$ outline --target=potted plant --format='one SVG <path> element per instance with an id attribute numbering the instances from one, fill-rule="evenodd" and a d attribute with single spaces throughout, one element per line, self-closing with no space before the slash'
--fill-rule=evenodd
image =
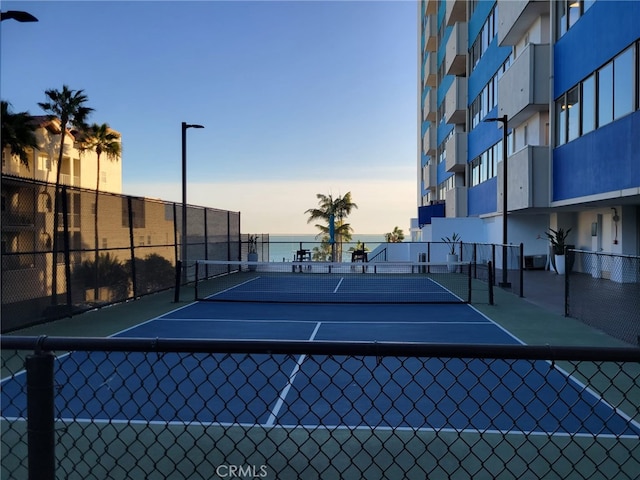
<path id="1" fill-rule="evenodd" d="M 250 234 L 248 237 L 248 258 L 247 256 L 249 262 L 257 262 L 259 257 L 258 258 L 257 248 L 258 234 Z M 249 265 L 249 270 L 253 271 L 256 270 L 256 265 Z"/>
<path id="2" fill-rule="evenodd" d="M 549 229 L 549 231 L 545 233 L 551 244 L 553 255 L 553 266 L 557 274 L 563 275 L 566 271 L 565 251 L 567 246 L 566 241 L 571 228 L 565 230 L 559 227 L 558 230 Z"/>
<path id="3" fill-rule="evenodd" d="M 451 237 L 441 237 L 442 241 L 447 245 L 448 249 L 447 259 L 448 267 L 448 272 L 455 272 L 457 267 L 453 264 L 457 263 L 459 258 L 456 252 L 456 248 L 461 239 L 460 235 L 454 232 Z"/>

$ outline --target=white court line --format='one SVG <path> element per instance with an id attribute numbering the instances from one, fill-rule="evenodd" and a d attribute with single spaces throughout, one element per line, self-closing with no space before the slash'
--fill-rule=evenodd
<path id="1" fill-rule="evenodd" d="M 571 432 L 543 431 L 531 430 L 527 431 L 512 429 L 508 430 L 490 429 L 478 429 L 462 428 L 464 429 L 429 427 L 391 426 L 385 425 L 367 426 L 361 425 L 351 426 L 343 424 L 328 425 L 322 424 L 274 424 L 269 427 L 288 430 L 297 429 L 304 429 L 308 431 L 326 430 L 330 432 L 336 430 L 387 431 L 394 432 L 398 431 L 446 433 L 478 435 L 476 434 L 508 435 L 556 437 L 585 438 L 622 440 L 637 440 L 640 435 L 624 434 L 625 435 L 579 432 L 575 433 Z M 55 422 L 72 423 L 109 424 L 174 426 L 188 427 L 192 426 L 199 427 L 221 427 L 227 429 L 231 427 L 250 428 L 265 428 L 266 424 L 242 422 L 188 421 L 178 420 L 167 420 L 111 419 L 73 417 L 56 417 Z M 14 417 L 0 416 L 1 420 L 13 422 L 27 421 L 26 417 Z"/>
<path id="2" fill-rule="evenodd" d="M 484 325 L 493 327 L 494 325 L 485 321 L 374 321 L 364 320 L 360 321 L 356 320 L 323 321 L 320 323 L 331 324 L 374 324 L 424 325 L 436 324 L 446 325 Z M 210 322 L 265 323 L 318 323 L 318 320 L 301 320 L 279 319 L 249 319 L 227 318 L 159 318 L 155 321 L 180 322 Z"/>
<path id="3" fill-rule="evenodd" d="M 301 354 L 288 380 L 287 384 L 282 391 L 265 425 L 265 426 L 269 427 L 273 426 L 286 397 L 289 391 L 292 386 L 296 376 L 300 370 L 302 363 L 306 358 L 306 354 Z M 308 341 L 313 341 L 320 327 L 322 322 L 318 322 Z"/>

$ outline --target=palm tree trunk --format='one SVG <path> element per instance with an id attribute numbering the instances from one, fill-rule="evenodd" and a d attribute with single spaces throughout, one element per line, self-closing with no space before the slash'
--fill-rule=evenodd
<path id="1" fill-rule="evenodd" d="M 52 277 L 52 282 L 51 286 L 52 290 L 52 305 L 58 305 L 57 292 L 57 264 L 58 242 L 59 213 L 60 207 L 59 199 L 60 183 L 64 145 L 65 131 L 65 127 L 61 123 L 61 138 L 58 159 L 54 196 L 54 207 L 53 230 L 53 240 Z"/>

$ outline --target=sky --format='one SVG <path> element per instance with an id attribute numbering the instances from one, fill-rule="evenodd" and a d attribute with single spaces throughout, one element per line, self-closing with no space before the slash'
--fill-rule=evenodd
<path id="1" fill-rule="evenodd" d="M 46 101 L 45 89 L 83 90 L 93 111 L 89 123 L 107 123 L 122 134 L 123 194 L 182 202 L 181 122 L 204 125 L 204 129 L 187 129 L 187 203 L 241 212 L 242 233 L 318 233 L 305 211 L 318 206 L 316 194 L 339 196 L 349 192 L 358 207 L 347 220 L 357 234 L 384 234 L 398 226 L 408 234 L 410 218 L 417 216 L 417 5 L 415 1 L 241 1 L 2 1 L 2 10 L 25 10 L 39 18 L 35 23 L 2 22 L 0 34 L 0 97 L 11 104 L 12 111 L 44 115 L 37 103 Z"/>

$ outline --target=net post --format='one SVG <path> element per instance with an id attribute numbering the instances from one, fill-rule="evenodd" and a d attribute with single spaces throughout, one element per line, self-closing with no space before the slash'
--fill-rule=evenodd
<path id="1" fill-rule="evenodd" d="M 180 300 L 181 273 L 182 267 L 182 263 L 179 259 L 176 262 L 175 276 L 174 299 L 174 303 L 178 303 Z"/>
<path id="2" fill-rule="evenodd" d="M 55 414 L 54 403 L 54 355 L 50 352 L 37 351 L 32 355 L 28 356 L 25 363 L 27 383 L 27 421 L 28 479 L 54 480 L 55 476 L 55 439 L 54 418 Z"/>
<path id="3" fill-rule="evenodd" d="M 493 272 L 493 268 L 492 261 L 488 261 L 487 263 L 488 277 L 487 281 L 488 285 L 489 305 L 494 305 L 494 293 Z"/>

